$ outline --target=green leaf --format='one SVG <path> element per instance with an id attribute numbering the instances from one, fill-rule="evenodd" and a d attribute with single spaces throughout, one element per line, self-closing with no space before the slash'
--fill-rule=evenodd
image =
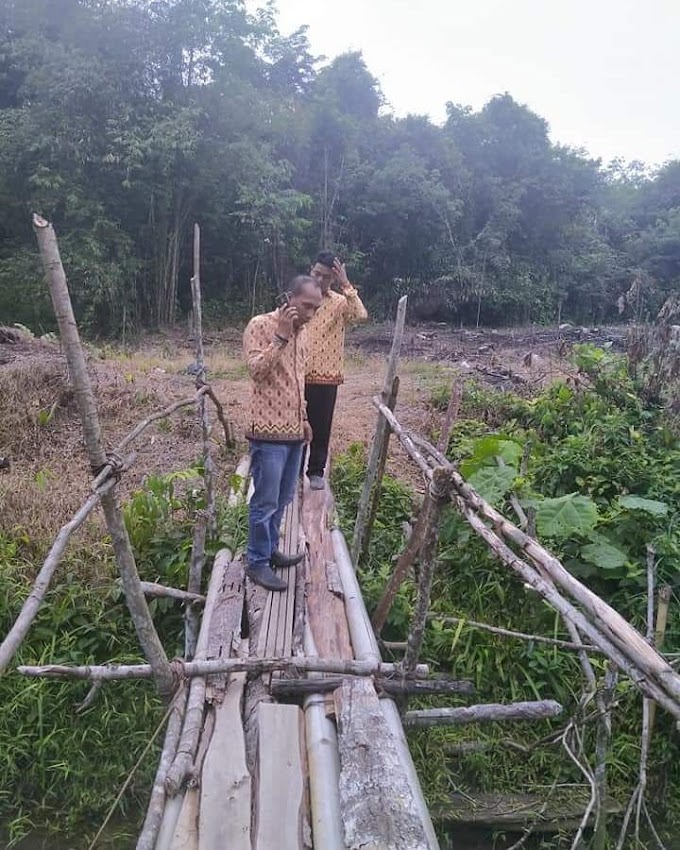
<path id="1" fill-rule="evenodd" d="M 599 519 L 597 507 L 593 500 L 588 497 L 574 494 L 570 494 L 562 497 L 547 499 L 540 503 L 536 517 L 538 533 L 542 536 L 558 539 L 563 539 L 576 535 L 584 535 L 593 529 Z"/>
<path id="2" fill-rule="evenodd" d="M 500 458 L 507 464 L 516 467 L 522 455 L 522 446 L 512 440 L 502 439 L 496 436 L 488 435 L 475 441 L 472 456 L 461 464 L 460 469 L 462 475 L 467 479 L 485 465 L 491 465 L 496 457 Z"/>
<path id="3" fill-rule="evenodd" d="M 619 497 L 618 501 L 620 506 L 625 509 L 632 510 L 638 510 L 653 516 L 662 517 L 667 515 L 668 511 L 668 505 L 664 502 L 644 498 L 639 496 L 631 495 Z"/>
<path id="4" fill-rule="evenodd" d="M 468 482 L 479 494 L 483 498 L 493 505 L 498 504 L 511 487 L 516 475 L 516 471 L 509 467 L 482 467 L 469 478 Z"/>
<path id="5" fill-rule="evenodd" d="M 586 545 L 581 548 L 580 553 L 583 559 L 601 569 L 610 570 L 621 568 L 628 562 L 628 555 L 602 538 L 597 541 Z"/>

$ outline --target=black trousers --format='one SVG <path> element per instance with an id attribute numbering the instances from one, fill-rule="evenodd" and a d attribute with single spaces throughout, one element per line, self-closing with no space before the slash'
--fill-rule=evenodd
<path id="1" fill-rule="evenodd" d="M 309 459 L 307 474 L 311 476 L 323 476 L 328 456 L 330 437 L 334 411 L 337 395 L 337 385 L 314 384 L 306 384 L 305 391 L 308 418 L 313 434 L 313 440 L 308 449 Z"/>

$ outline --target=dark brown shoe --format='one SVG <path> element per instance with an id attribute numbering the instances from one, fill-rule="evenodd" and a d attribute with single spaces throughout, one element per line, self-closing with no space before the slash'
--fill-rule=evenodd
<path id="1" fill-rule="evenodd" d="M 286 568 L 295 566 L 303 560 L 305 554 L 287 555 L 277 550 L 273 554 L 271 560 L 272 567 L 282 568 Z"/>
<path id="2" fill-rule="evenodd" d="M 264 567 L 250 568 L 246 569 L 246 576 L 255 583 L 273 592 L 280 592 L 287 589 L 287 583 L 278 577 L 268 565 Z"/>

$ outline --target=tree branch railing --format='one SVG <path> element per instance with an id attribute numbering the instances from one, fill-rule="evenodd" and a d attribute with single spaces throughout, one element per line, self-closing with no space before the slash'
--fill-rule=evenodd
<path id="1" fill-rule="evenodd" d="M 537 592 L 618 668 L 627 674 L 641 691 L 676 717 L 680 719 L 680 676 L 662 655 L 649 645 L 643 636 L 614 609 L 570 574 L 558 559 L 533 538 L 512 523 L 488 503 L 465 481 L 452 464 L 448 463 L 444 468 L 451 481 L 453 504 L 477 533 L 500 559 Z M 381 399 L 377 397 L 372 401 L 410 458 L 418 467 L 428 482 L 432 480 L 435 469 L 443 467 L 437 460 L 444 457 L 438 449 L 420 438 L 418 446 Z M 512 546 L 522 552 L 520 557 Z"/>

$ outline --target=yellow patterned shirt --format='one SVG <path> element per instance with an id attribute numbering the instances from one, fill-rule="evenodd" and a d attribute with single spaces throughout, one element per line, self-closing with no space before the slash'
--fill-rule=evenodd
<path id="1" fill-rule="evenodd" d="M 255 316 L 246 327 L 243 338 L 244 357 L 251 379 L 251 397 L 247 438 L 266 441 L 300 441 L 304 439 L 303 423 L 307 418 L 304 392 L 306 347 L 304 329 L 294 334 L 286 345 L 277 340 L 278 310 L 270 313 Z"/>
<path id="2" fill-rule="evenodd" d="M 340 385 L 344 380 L 344 354 L 345 330 L 348 324 L 366 320 L 368 314 L 354 287 L 350 287 L 342 294 L 330 290 L 324 295 L 321 306 L 305 329 L 307 336 L 307 355 L 305 381 L 310 384 Z"/>

